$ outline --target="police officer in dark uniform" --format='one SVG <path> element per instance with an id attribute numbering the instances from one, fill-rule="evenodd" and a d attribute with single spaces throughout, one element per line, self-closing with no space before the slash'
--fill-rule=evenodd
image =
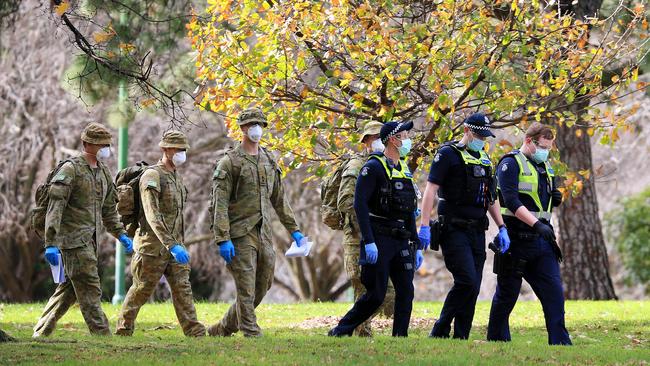
<path id="1" fill-rule="evenodd" d="M 561 205 L 562 195 L 556 187 L 553 170 L 547 160 L 549 151 L 553 144 L 554 134 L 550 127 L 535 122 L 527 129 L 525 140 L 520 150 L 514 150 L 503 157 L 497 168 L 499 199 L 503 206 L 501 210 L 512 240 L 509 253 L 502 255 L 500 259 L 504 262 L 497 274 L 497 287 L 493 298 L 488 327 L 487 339 L 493 341 L 510 341 L 509 316 L 518 298 L 523 277 L 530 285 L 542 304 L 548 335 L 548 343 L 554 345 L 571 345 L 571 340 L 565 325 L 563 290 L 559 266 L 562 256 L 560 249 L 557 245 L 553 229 L 550 225 L 552 208 Z"/>
<path id="2" fill-rule="evenodd" d="M 479 293 L 484 263 L 486 258 L 485 245 L 485 231 L 488 227 L 487 210 L 499 227 L 498 237 L 505 243 L 509 243 L 508 233 L 501 216 L 499 204 L 496 200 L 496 185 L 494 181 L 491 161 L 483 149 L 487 138 L 494 136 L 490 129 L 490 121 L 484 114 L 476 113 L 464 120 L 464 136 L 459 142 L 445 143 L 434 156 L 422 202 L 422 224 L 418 235 L 426 248 L 430 244 L 431 236 L 429 219 L 433 206 L 434 196 L 438 193 L 438 221 L 441 225 L 440 245 L 446 266 L 453 276 L 454 283 L 445 300 L 440 316 L 430 333 L 430 337 L 446 338 L 450 336 L 452 320 L 454 322 L 454 338 L 468 339 L 473 319 L 477 297 Z"/>
<path id="3" fill-rule="evenodd" d="M 414 272 L 423 262 L 422 250 L 418 249 L 420 245 L 417 234 L 414 213 L 417 208 L 416 188 L 412 175 L 402 157 L 407 155 L 412 144 L 406 133 L 413 127 L 413 122 L 388 122 L 380 129 L 380 138 L 385 147 L 384 153 L 373 153 L 361 170 L 355 188 L 354 206 L 362 238 L 360 249 L 361 280 L 367 291 L 357 300 L 352 308 L 328 334 L 330 336 L 351 336 L 354 329 L 375 313 L 384 300 L 389 276 L 395 289 L 395 309 L 392 335 L 407 337 L 414 293 L 413 280 Z M 410 246 L 410 242 L 414 243 L 415 248 Z"/>

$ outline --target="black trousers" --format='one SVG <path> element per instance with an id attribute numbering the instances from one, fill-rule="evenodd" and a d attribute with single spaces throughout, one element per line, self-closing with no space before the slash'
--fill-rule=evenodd
<path id="1" fill-rule="evenodd" d="M 483 227 L 472 229 L 458 227 L 450 225 L 444 229 L 441 244 L 442 252 L 446 266 L 453 276 L 454 283 L 446 298 L 439 318 L 434 325 L 430 335 L 434 337 L 446 338 L 450 336 L 452 320 L 454 324 L 454 338 L 461 339 L 468 339 L 472 325 L 477 298 L 479 294 L 483 268 L 486 259 L 485 244 L 485 232 Z"/>
<path id="2" fill-rule="evenodd" d="M 389 277 L 392 281 L 395 291 L 395 301 L 394 318 L 392 336 L 408 337 L 408 330 L 412 309 L 414 294 L 413 278 L 414 274 L 414 254 L 409 245 L 408 239 L 398 239 L 380 234 L 375 236 L 376 243 L 378 250 L 378 261 L 374 264 L 362 264 L 361 280 L 367 292 L 359 298 L 333 331 L 337 334 L 352 334 L 355 328 L 372 316 L 383 303 L 386 294 Z M 361 257 L 365 259 L 365 248 L 361 245 Z"/>

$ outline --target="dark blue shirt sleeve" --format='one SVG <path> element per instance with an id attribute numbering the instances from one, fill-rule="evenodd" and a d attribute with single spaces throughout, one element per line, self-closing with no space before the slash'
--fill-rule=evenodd
<path id="1" fill-rule="evenodd" d="M 497 168 L 497 177 L 502 197 L 504 201 L 505 207 L 509 209 L 514 214 L 519 207 L 523 206 L 523 204 L 519 198 L 518 185 L 519 167 L 514 157 L 505 157 L 499 164 Z"/>
<path id="2" fill-rule="evenodd" d="M 455 159 L 456 154 L 452 147 L 448 146 L 444 146 L 435 154 L 431 165 L 430 170 L 427 181 L 438 185 L 442 185 L 445 180 L 452 165 Z"/>
<path id="3" fill-rule="evenodd" d="M 354 207 L 362 237 L 362 244 L 367 244 L 375 242 L 370 223 L 369 209 L 369 205 L 376 189 L 385 174 L 383 166 L 375 159 L 370 159 L 362 168 L 358 177 L 355 188 L 354 203 Z"/>

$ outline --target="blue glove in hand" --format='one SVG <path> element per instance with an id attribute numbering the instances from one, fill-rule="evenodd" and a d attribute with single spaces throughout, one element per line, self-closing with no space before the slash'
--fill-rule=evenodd
<path id="1" fill-rule="evenodd" d="M 127 235 L 123 233 L 119 236 L 118 240 L 121 242 L 125 249 L 126 253 L 127 254 L 131 254 L 133 251 L 133 244 L 132 239 L 127 236 Z"/>
<path id="2" fill-rule="evenodd" d="M 58 248 L 54 246 L 47 246 L 45 252 L 45 258 L 48 263 L 53 266 L 57 266 L 58 264 L 58 254 L 60 254 L 60 252 Z"/>
<path id="3" fill-rule="evenodd" d="M 421 214 L 421 209 L 419 208 L 418 207 L 415 211 L 415 218 L 419 217 Z"/>
<path id="4" fill-rule="evenodd" d="M 366 257 L 366 262 L 369 264 L 374 264 L 377 262 L 378 256 L 378 249 L 375 243 L 373 242 L 374 243 L 367 244 L 363 247 L 365 247 Z"/>
<path id="5" fill-rule="evenodd" d="M 235 255 L 235 249 L 233 244 L 231 240 L 227 240 L 227 241 L 219 243 L 219 249 L 221 257 L 225 260 L 227 264 L 231 263 L 232 259 Z"/>
<path id="6" fill-rule="evenodd" d="M 424 259 L 423 255 L 423 251 L 419 249 L 419 250 L 416 251 L 416 258 L 415 269 L 418 270 L 421 266 L 423 263 Z"/>
<path id="7" fill-rule="evenodd" d="M 188 253 L 186 249 L 180 244 L 175 244 L 170 250 L 170 252 L 176 261 L 181 264 L 186 264 L 189 262 L 190 258 Z"/>
<path id="8" fill-rule="evenodd" d="M 298 230 L 296 231 L 294 231 L 291 235 L 294 240 L 295 241 L 297 246 L 300 247 L 301 243 L 300 243 L 301 241 L 304 237 L 302 233 Z"/>
<path id="9" fill-rule="evenodd" d="M 509 249 L 510 245 L 510 239 L 508 234 L 507 229 L 504 225 L 499 228 L 499 232 L 497 236 L 497 237 L 499 241 L 498 247 L 500 248 L 500 253 L 504 253 Z"/>
<path id="10" fill-rule="evenodd" d="M 431 238 L 430 226 L 426 225 L 428 226 L 421 226 L 419 231 L 418 233 L 418 237 L 421 243 L 421 248 L 426 250 L 429 247 Z"/>

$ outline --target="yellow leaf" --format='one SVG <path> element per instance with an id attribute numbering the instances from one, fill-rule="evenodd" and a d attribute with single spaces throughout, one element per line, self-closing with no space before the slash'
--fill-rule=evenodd
<path id="1" fill-rule="evenodd" d="M 64 1 L 62 2 L 54 8 L 55 12 L 58 16 L 62 16 L 68 9 L 70 5 L 70 4 L 68 1 Z"/>
<path id="2" fill-rule="evenodd" d="M 127 54 L 132 52 L 135 48 L 136 47 L 132 44 L 121 43 L 120 42 L 119 47 L 122 51 L 122 52 L 127 53 Z"/>
<path id="3" fill-rule="evenodd" d="M 590 170 L 586 169 L 587 170 L 580 170 L 578 173 L 586 179 L 589 179 L 590 177 Z"/>
<path id="4" fill-rule="evenodd" d="M 156 101 L 156 99 L 154 98 L 149 98 L 140 102 L 140 105 L 145 108 L 150 106 L 154 104 Z"/>
<path id="5" fill-rule="evenodd" d="M 576 137 L 580 138 L 582 135 L 583 131 L 581 129 L 577 129 L 575 132 Z"/>
<path id="6" fill-rule="evenodd" d="M 613 75 L 611 79 L 612 83 L 617 83 L 619 80 L 620 79 L 618 75 Z"/>
<path id="7" fill-rule="evenodd" d="M 107 41 L 111 39 L 115 34 L 115 33 L 111 31 L 106 31 L 108 32 L 96 32 L 93 34 L 93 38 L 96 43 L 102 43 Z"/>

